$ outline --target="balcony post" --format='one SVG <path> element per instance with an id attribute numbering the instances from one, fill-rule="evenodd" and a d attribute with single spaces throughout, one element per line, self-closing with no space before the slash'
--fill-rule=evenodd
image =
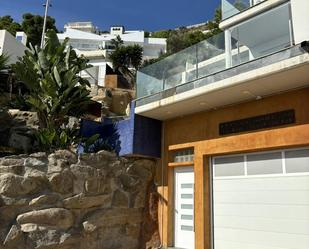
<path id="1" fill-rule="evenodd" d="M 232 31 L 228 30 L 223 31 L 225 32 L 225 63 L 226 68 L 230 68 L 232 65 L 232 45 L 231 32 Z"/>

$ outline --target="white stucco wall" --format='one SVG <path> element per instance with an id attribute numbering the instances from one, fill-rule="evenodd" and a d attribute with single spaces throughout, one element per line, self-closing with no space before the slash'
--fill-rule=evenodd
<path id="1" fill-rule="evenodd" d="M 0 56 L 3 52 L 2 53 L 3 49 L 3 47 L 5 36 L 4 38 L 5 34 L 3 30 L 0 30 Z"/>
<path id="2" fill-rule="evenodd" d="M 90 60 L 89 63 L 90 64 L 94 67 L 92 68 L 96 68 L 97 76 L 96 78 L 99 86 L 105 86 L 105 80 L 106 70 L 106 66 L 107 62 L 103 60 Z M 91 67 L 90 69 L 92 69 Z"/>
<path id="3" fill-rule="evenodd" d="M 303 41 L 309 41 L 309 30 L 308 26 L 309 22 L 309 1 L 307 0 L 291 0 L 291 6 L 292 14 L 293 26 L 295 43 L 298 44 L 302 42 Z"/>
<path id="4" fill-rule="evenodd" d="M 12 64 L 14 63 L 19 59 L 17 58 L 23 56 L 25 51 L 27 48 L 20 42 L 16 40 L 14 36 L 13 36 L 8 32 L 4 30 L 0 30 L 0 54 L 5 54 L 9 56 L 9 64 Z"/>

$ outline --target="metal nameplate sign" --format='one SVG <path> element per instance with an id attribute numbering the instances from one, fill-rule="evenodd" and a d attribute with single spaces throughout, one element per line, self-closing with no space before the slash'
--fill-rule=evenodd
<path id="1" fill-rule="evenodd" d="M 238 120 L 222 123 L 219 124 L 219 134 L 222 135 L 226 135 L 235 133 L 239 133 L 247 131 L 251 131 L 279 126 L 290 124 L 292 124 L 296 122 L 295 114 L 295 110 L 288 110 L 284 111 L 278 112 L 257 116 L 254 117 Z"/>

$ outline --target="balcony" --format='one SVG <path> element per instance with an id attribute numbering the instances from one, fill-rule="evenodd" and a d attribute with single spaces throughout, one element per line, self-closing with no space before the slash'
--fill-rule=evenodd
<path id="1" fill-rule="evenodd" d="M 301 82 L 293 85 L 293 80 L 287 83 L 282 80 L 274 85 L 265 85 L 269 80 L 262 81 L 258 79 L 277 72 L 286 70 L 290 67 L 290 63 L 282 64 L 284 61 L 301 56 L 308 58 L 306 52 L 295 46 L 292 32 L 289 8 L 289 3 L 285 3 L 246 21 L 234 26 L 219 34 L 140 70 L 137 74 L 137 90 L 136 113 L 150 117 L 164 120 L 164 119 L 199 111 L 218 107 L 248 100 L 297 87 L 302 87 Z M 238 89 L 234 96 L 231 89 L 235 90 L 237 85 Z"/>
<path id="2" fill-rule="evenodd" d="M 196 80 L 205 76 L 225 69 L 225 57 L 224 36 L 223 32 L 215 37 L 199 43 L 180 52 L 170 56 L 156 63 L 144 68 L 137 73 L 137 97 L 140 98 L 158 93 L 160 92 L 188 82 Z"/>

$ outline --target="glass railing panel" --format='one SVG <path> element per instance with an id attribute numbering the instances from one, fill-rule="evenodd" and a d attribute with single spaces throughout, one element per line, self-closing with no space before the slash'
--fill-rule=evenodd
<path id="1" fill-rule="evenodd" d="M 225 42 L 224 33 L 219 33 L 219 34 L 197 44 L 198 57 L 197 55 L 198 63 L 198 78 L 199 78 L 218 72 L 223 70 L 226 68 L 225 57 Z"/>
<path id="2" fill-rule="evenodd" d="M 241 12 L 255 5 L 268 0 L 222 0 L 221 6 L 222 10 L 222 18 L 223 20 L 228 18 Z"/>
<path id="3" fill-rule="evenodd" d="M 158 78 L 150 75 L 141 71 L 138 71 L 137 74 L 137 84 L 136 89 L 137 93 L 137 97 L 140 97 L 152 95 L 159 92 L 163 90 L 163 79 Z"/>
<path id="4" fill-rule="evenodd" d="M 151 65 L 141 69 L 138 73 L 137 78 L 137 96 L 141 97 L 156 93 L 166 89 L 168 89 L 180 84 L 188 82 L 187 74 L 195 70 L 196 66 L 197 57 L 196 56 L 196 47 L 192 46 Z M 191 80 L 195 80 L 198 75 L 194 74 Z"/>
<path id="5" fill-rule="evenodd" d="M 192 81 L 210 74 L 212 74 L 225 69 L 225 60 L 224 56 L 225 52 L 224 39 L 224 32 L 181 51 L 158 62 L 144 68 L 139 71 L 137 77 L 137 97 L 142 97 L 146 96 Z"/>
<path id="6" fill-rule="evenodd" d="M 291 46 L 292 42 L 292 38 L 289 21 L 290 17 L 289 8 L 289 3 L 286 3 L 246 21 L 231 29 L 232 43 L 232 49 L 231 53 L 232 57 L 232 66 L 236 66 L 243 63 L 280 51 Z"/>
<path id="7" fill-rule="evenodd" d="M 165 80 L 164 83 L 164 89 L 168 89 L 172 87 L 174 87 L 180 84 L 188 82 L 187 81 L 187 74 L 191 72 L 196 68 L 196 46 L 192 46 L 175 54 L 165 59 L 166 61 L 166 66 L 167 66 L 163 72 Z M 192 80 L 196 79 L 196 75 L 193 76 Z"/>

